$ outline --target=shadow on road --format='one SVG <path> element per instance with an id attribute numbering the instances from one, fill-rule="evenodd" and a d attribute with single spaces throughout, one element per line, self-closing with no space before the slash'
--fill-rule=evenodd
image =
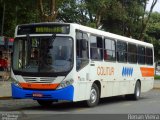
<path id="1" fill-rule="evenodd" d="M 62 102 L 54 103 L 50 106 L 41 106 L 37 103 L 34 101 L 35 102 L 29 101 L 25 107 L 26 102 L 25 104 L 24 102 L 24 105 L 21 105 L 21 104 L 17 106 L 17 105 L 10 107 L 5 108 L 5 105 L 4 107 L 5 109 L 3 110 L 8 111 L 22 111 L 24 110 L 31 111 L 29 110 L 34 111 L 47 111 L 64 112 L 73 111 L 77 109 L 88 109 L 86 108 L 90 109 L 86 106 L 85 102 Z M 123 103 L 128 101 L 132 101 L 135 102 L 132 100 L 128 100 L 123 96 L 117 96 L 115 97 L 109 97 L 101 99 L 100 98 L 100 102 L 98 106 L 109 105 L 114 104 L 118 103 L 116 104 Z M 144 99 L 148 99 L 150 98 L 142 97 L 141 97 L 140 101 Z"/>

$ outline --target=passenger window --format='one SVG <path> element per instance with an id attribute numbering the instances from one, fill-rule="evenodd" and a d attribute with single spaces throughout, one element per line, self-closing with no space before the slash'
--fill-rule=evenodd
<path id="1" fill-rule="evenodd" d="M 103 42 L 102 37 L 96 36 L 91 35 L 90 38 L 90 45 L 91 59 L 94 60 L 102 60 L 103 58 Z"/>
<path id="2" fill-rule="evenodd" d="M 126 42 L 118 41 L 117 42 L 117 61 L 122 62 L 127 62 L 127 43 Z"/>
<path id="3" fill-rule="evenodd" d="M 153 65 L 153 50 L 150 48 L 146 48 L 146 64 L 151 65 Z"/>
<path id="4" fill-rule="evenodd" d="M 134 44 L 130 44 L 129 42 L 128 47 L 128 62 L 133 63 L 137 63 L 137 46 Z"/>
<path id="5" fill-rule="evenodd" d="M 115 41 L 108 38 L 105 38 L 104 45 L 104 60 L 106 60 L 115 61 L 116 59 L 116 53 L 115 48 L 116 46 Z"/>
<path id="6" fill-rule="evenodd" d="M 141 64 L 145 64 L 145 47 L 141 46 L 138 46 L 138 63 Z"/>

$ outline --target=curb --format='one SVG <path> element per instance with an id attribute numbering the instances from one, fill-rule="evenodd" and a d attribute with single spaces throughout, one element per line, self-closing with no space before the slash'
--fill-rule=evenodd
<path id="1" fill-rule="evenodd" d="M 160 90 L 160 88 L 158 87 L 156 87 L 152 89 L 156 90 Z"/>
<path id="2" fill-rule="evenodd" d="M 154 83 L 153 89 L 160 89 L 160 80 L 155 80 Z"/>
<path id="3" fill-rule="evenodd" d="M 1 100 L 9 100 L 13 98 L 10 96 L 3 96 L 5 97 L 1 96 L 0 99 Z"/>
<path id="4" fill-rule="evenodd" d="M 160 89 L 160 84 L 159 86 L 157 85 L 152 88 L 154 89 Z"/>

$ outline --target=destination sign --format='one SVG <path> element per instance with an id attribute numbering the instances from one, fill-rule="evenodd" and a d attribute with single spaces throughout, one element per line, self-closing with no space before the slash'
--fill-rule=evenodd
<path id="1" fill-rule="evenodd" d="M 54 34 L 52 33 L 57 34 L 69 34 L 70 29 L 69 25 L 63 24 L 36 24 L 38 25 L 34 24 L 36 25 L 21 25 L 19 26 L 17 31 L 17 35 L 21 35 L 34 34 Z"/>

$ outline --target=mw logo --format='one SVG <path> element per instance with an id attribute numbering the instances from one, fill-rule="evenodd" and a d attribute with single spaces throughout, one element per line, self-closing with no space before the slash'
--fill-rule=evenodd
<path id="1" fill-rule="evenodd" d="M 123 76 L 127 77 L 125 76 L 130 77 L 133 75 L 133 68 L 131 67 L 123 67 L 122 72 L 122 76 Z"/>

